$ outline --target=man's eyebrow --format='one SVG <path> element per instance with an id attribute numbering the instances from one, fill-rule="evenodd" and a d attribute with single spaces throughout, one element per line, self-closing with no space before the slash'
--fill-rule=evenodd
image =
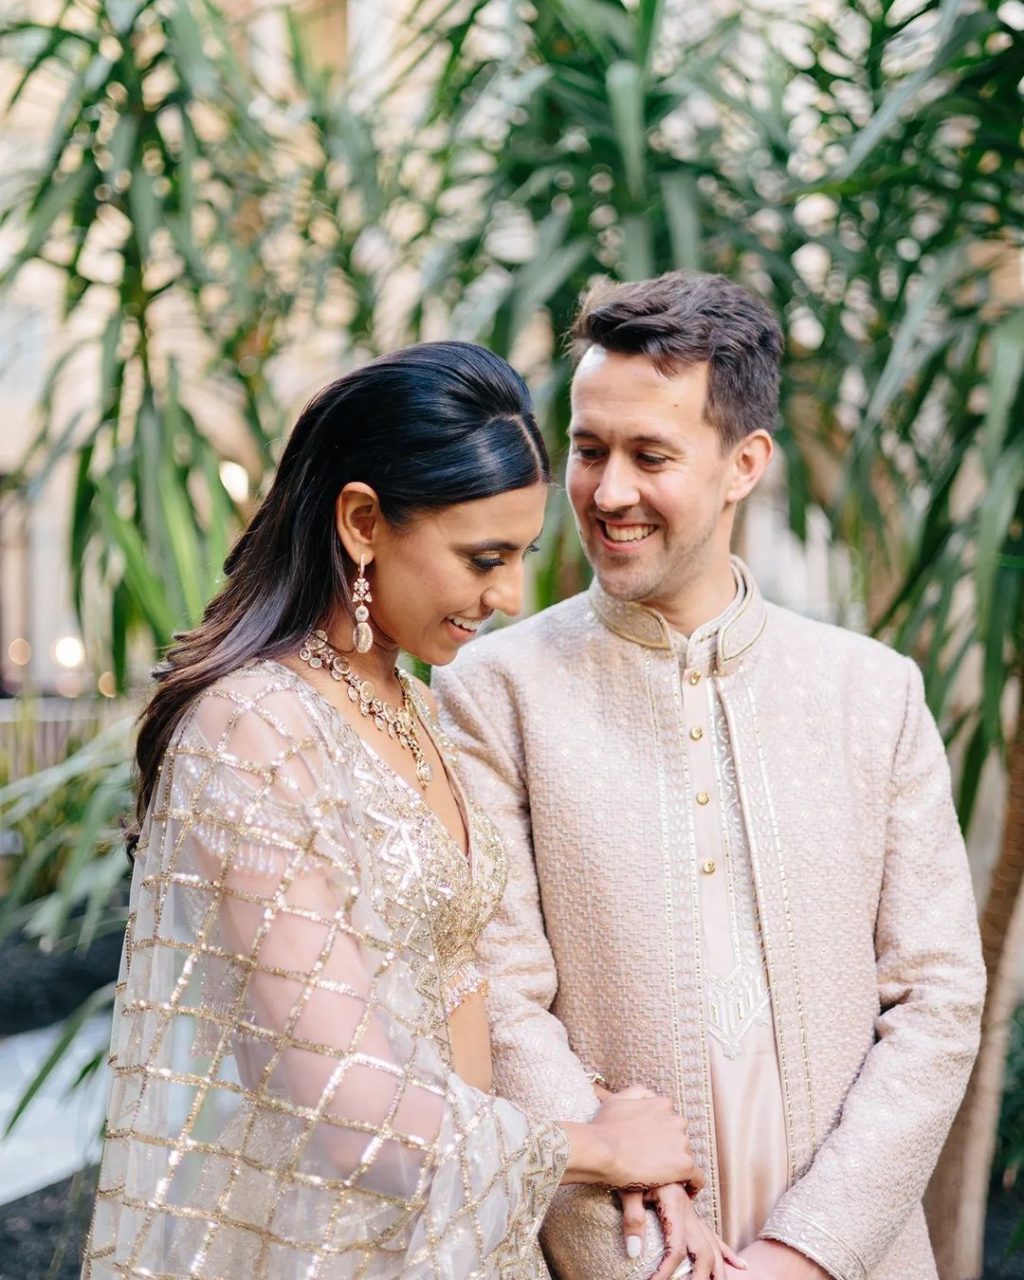
<path id="1" fill-rule="evenodd" d="M 647 434 L 633 437 L 633 444 L 652 445 L 667 450 L 671 451 L 679 447 L 665 437 L 655 434 Z"/>
<path id="2" fill-rule="evenodd" d="M 679 446 L 663 436 L 655 434 L 644 434 L 629 438 L 628 444 L 647 446 L 652 445 L 670 451 L 676 450 Z M 584 438 L 597 439 L 601 438 L 596 432 L 584 427 L 571 427 L 569 431 L 570 439 Z"/>

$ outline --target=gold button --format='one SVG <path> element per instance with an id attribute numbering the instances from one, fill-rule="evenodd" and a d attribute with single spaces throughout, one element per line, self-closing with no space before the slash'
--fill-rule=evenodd
<path id="1" fill-rule="evenodd" d="M 690 672 L 689 678 L 689 682 L 693 687 L 700 683 L 701 677 L 700 672 L 695 670 Z"/>
<path id="2" fill-rule="evenodd" d="M 703 729 L 699 726 L 695 726 L 690 731 L 690 736 L 692 740 L 697 741 L 701 740 L 703 736 Z"/>
<path id="3" fill-rule="evenodd" d="M 716 869 L 716 864 L 714 860 L 709 859 L 704 861 L 701 868 L 704 874 L 709 875 L 709 876 L 715 873 Z"/>
<path id="4" fill-rule="evenodd" d="M 698 793 L 696 798 L 699 805 L 703 806 L 708 804 L 710 799 L 709 795 L 705 790 Z"/>

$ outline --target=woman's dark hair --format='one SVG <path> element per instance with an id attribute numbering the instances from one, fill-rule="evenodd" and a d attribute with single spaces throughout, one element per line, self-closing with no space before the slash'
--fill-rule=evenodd
<path id="1" fill-rule="evenodd" d="M 217 680 L 253 658 L 280 656 L 296 649 L 311 629 L 322 624 L 341 600 L 352 607 L 347 578 L 354 572 L 335 529 L 335 501 L 346 483 L 360 481 L 376 490 L 383 518 L 401 528 L 419 513 L 488 497 L 550 479 L 549 461 L 524 381 L 505 361 L 482 347 L 462 342 L 436 342 L 414 346 L 379 358 L 330 384 L 311 400 L 294 426 L 270 490 L 225 561 L 226 583 L 210 603 L 198 628 L 178 636 L 154 675 L 159 686 L 141 716 L 136 751 L 138 778 L 136 825 L 127 838 L 132 853 L 163 757 L 179 722 L 194 699 Z"/>

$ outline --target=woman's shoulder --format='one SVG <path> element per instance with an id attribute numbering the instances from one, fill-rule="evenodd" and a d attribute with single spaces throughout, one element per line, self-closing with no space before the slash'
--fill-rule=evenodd
<path id="1" fill-rule="evenodd" d="M 326 813 L 347 808 L 353 789 L 346 758 L 322 700 L 303 677 L 280 662 L 259 659 L 218 678 L 196 697 L 177 733 L 168 756 L 176 762 L 169 776 L 177 787 L 203 785 L 205 795 L 223 794 L 258 802 L 258 812 L 301 814 L 319 820 Z"/>
<path id="2" fill-rule="evenodd" d="M 196 697 L 182 723 L 179 736 L 182 743 L 197 736 L 218 753 L 271 763 L 296 752 L 319 750 L 325 737 L 316 712 L 315 701 L 303 678 L 281 663 L 270 660 L 256 660 L 219 677 Z"/>

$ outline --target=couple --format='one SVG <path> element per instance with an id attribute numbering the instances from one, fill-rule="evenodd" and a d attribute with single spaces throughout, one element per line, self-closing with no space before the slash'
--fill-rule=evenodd
<path id="1" fill-rule="evenodd" d="M 298 420 L 269 493 L 227 560 L 225 587 L 168 656 L 138 733 L 139 813 L 130 915 L 116 1005 L 106 1143 L 84 1276 L 213 1280 L 384 1277 L 621 1280 L 686 1274 L 771 1280 L 928 1280 L 936 1275 L 920 1203 L 975 1052 L 983 980 L 971 893 L 940 740 L 913 664 L 872 641 L 769 607 L 729 545 L 736 509 L 765 473 L 777 411 L 780 330 L 763 304 L 719 276 L 677 274 L 591 293 L 576 323 L 568 490 L 595 580 L 588 592 L 460 651 L 490 614 L 521 610 L 525 559 L 541 531 L 550 467 L 523 382 L 501 359 L 465 343 L 424 344 L 378 360 L 321 391 Z M 435 666 L 433 693 L 395 666 L 400 648 Z"/>

